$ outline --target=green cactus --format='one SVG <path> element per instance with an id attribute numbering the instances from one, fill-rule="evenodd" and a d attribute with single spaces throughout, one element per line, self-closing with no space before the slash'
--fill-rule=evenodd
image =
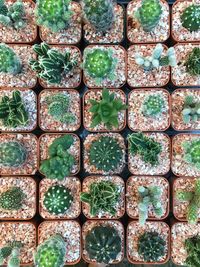
<path id="1" fill-rule="evenodd" d="M 20 267 L 20 249 L 18 248 L 14 248 L 13 247 L 12 252 L 9 258 L 7 267 Z"/>
<path id="2" fill-rule="evenodd" d="M 188 267 L 195 267 L 199 266 L 200 262 L 200 237 L 199 235 L 195 235 L 197 236 L 194 236 L 185 240 L 185 248 L 187 252 L 187 257 L 185 263 L 186 263 Z"/>
<path id="3" fill-rule="evenodd" d="M 48 189 L 44 196 L 44 205 L 48 211 L 48 212 L 52 214 L 57 215 L 61 214 L 61 215 L 65 214 L 70 207 L 73 201 L 73 197 L 71 192 L 69 189 L 62 185 L 54 185 Z"/>
<path id="4" fill-rule="evenodd" d="M 198 47 L 194 47 L 190 53 L 189 53 L 185 62 L 184 65 L 186 68 L 186 72 L 193 76 L 197 76 L 200 75 L 200 48 Z"/>
<path id="5" fill-rule="evenodd" d="M 191 165 L 192 166 L 200 170 L 200 139 L 195 139 L 191 141 L 187 141 L 183 142 L 182 146 L 184 151 L 184 158 L 183 156 L 184 161 Z"/>
<path id="6" fill-rule="evenodd" d="M 3 265 L 5 260 L 8 259 L 7 267 L 20 267 L 20 250 L 23 246 L 22 242 L 20 241 L 13 241 L 8 243 L 7 242 L 6 246 L 2 247 L 0 250 L 0 264 Z"/>
<path id="7" fill-rule="evenodd" d="M 96 31 L 96 32 L 100 32 L 104 33 L 109 30 L 110 30 L 113 24 L 114 20 L 114 5 L 112 0 L 82 0 L 82 4 L 85 20 L 92 26 L 93 26 Z"/>
<path id="8" fill-rule="evenodd" d="M 22 205 L 24 200 L 26 196 L 22 190 L 18 187 L 11 187 L 11 188 L 1 194 L 0 195 L 0 206 L 2 209 L 9 210 L 18 210 L 22 208 Z"/>
<path id="9" fill-rule="evenodd" d="M 96 226 L 86 235 L 85 242 L 85 248 L 91 260 L 94 260 L 99 263 L 105 263 L 107 264 L 117 259 L 117 255 L 121 252 L 122 241 L 120 236 L 116 229 L 114 227 L 106 226 L 102 226 L 104 225 L 100 226 Z"/>
<path id="10" fill-rule="evenodd" d="M 100 136 L 97 140 L 93 141 L 89 149 L 89 158 L 90 164 L 95 166 L 96 169 L 100 171 L 100 170 L 105 172 L 108 173 L 116 170 L 123 160 L 123 151 L 119 144 L 117 139 L 116 139 L 111 136 Z"/>
<path id="11" fill-rule="evenodd" d="M 8 142 L 0 143 L 0 165 L 4 166 L 5 167 L 16 167 L 16 168 L 21 166 L 26 162 L 27 156 L 27 151 L 25 147 L 20 143 L 16 141 L 10 141 Z"/>
<path id="12" fill-rule="evenodd" d="M 197 122 L 200 118 L 200 103 L 199 101 L 195 101 L 194 97 L 191 95 L 189 95 L 185 97 L 184 102 L 183 109 L 181 113 L 182 115 L 183 122 L 187 124 L 191 122 Z"/>
<path id="13" fill-rule="evenodd" d="M 145 262 L 156 262 L 158 261 L 165 255 L 166 251 L 166 242 L 161 235 L 156 232 L 146 232 L 140 236 L 138 242 L 138 252 L 143 258 Z"/>
<path id="14" fill-rule="evenodd" d="M 43 42 L 43 43 L 39 44 L 35 44 L 33 47 L 34 52 L 38 55 L 38 59 L 30 59 L 29 63 L 33 71 L 37 73 L 38 77 L 45 81 L 49 84 L 60 84 L 63 77 L 65 75 L 70 73 L 78 63 L 77 59 L 72 58 L 70 52 L 60 53 L 56 48 L 52 48 L 47 44 Z"/>
<path id="15" fill-rule="evenodd" d="M 182 15 L 181 16 L 181 20 L 182 26 L 191 32 L 200 30 L 200 5 L 195 5 L 193 4 L 189 6 L 184 10 Z"/>
<path id="16" fill-rule="evenodd" d="M 56 32 L 67 29 L 69 27 L 71 18 L 73 14 L 73 13 L 70 9 L 71 0 L 37 0 L 36 11 L 36 17 L 38 25 L 43 26 L 50 29 L 51 31 Z"/>
<path id="17" fill-rule="evenodd" d="M 15 75 L 21 72 L 22 68 L 22 64 L 21 61 L 15 53 L 14 50 L 7 45 L 3 43 L 0 43 L 0 73 L 7 73 Z"/>
<path id="18" fill-rule="evenodd" d="M 87 194 L 87 192 L 82 192 L 80 197 L 81 201 L 89 204 L 90 206 L 90 212 L 91 216 L 97 216 L 99 212 L 107 212 L 111 215 L 115 215 L 116 213 L 116 206 L 119 200 L 120 196 L 120 191 L 118 186 L 112 182 L 108 181 L 102 181 L 98 182 L 93 182 L 90 186 L 90 190 Z"/>
<path id="19" fill-rule="evenodd" d="M 164 99 L 162 95 L 160 94 L 152 94 L 154 95 L 150 95 L 145 98 L 143 103 L 142 106 L 142 114 L 143 112 L 144 116 L 151 117 L 157 117 L 161 115 L 164 110 L 165 112 L 166 106 L 166 104 Z"/>
<path id="20" fill-rule="evenodd" d="M 157 26 L 159 22 L 163 11 L 162 12 L 162 7 L 160 1 L 161 0 L 142 0 L 141 8 L 140 6 L 135 13 L 135 16 L 141 25 L 144 31 L 149 32 L 153 31 L 156 26 Z"/>

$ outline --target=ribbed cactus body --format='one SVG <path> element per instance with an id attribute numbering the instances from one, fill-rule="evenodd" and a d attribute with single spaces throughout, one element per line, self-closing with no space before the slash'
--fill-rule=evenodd
<path id="1" fill-rule="evenodd" d="M 182 116 L 184 123 L 189 124 L 187 123 L 193 122 L 193 123 L 198 121 L 200 118 L 200 101 L 195 100 L 193 96 L 191 95 L 189 95 L 185 97 L 184 102 L 182 113 Z"/>
<path id="2" fill-rule="evenodd" d="M 166 108 L 166 104 L 164 98 L 159 94 L 153 94 L 155 95 L 150 95 L 146 97 L 143 103 L 142 107 L 142 111 L 145 116 L 152 117 L 156 117 L 162 114 L 162 113 L 165 109 Z"/>
<path id="3" fill-rule="evenodd" d="M 22 206 L 24 199 L 26 195 L 23 192 L 19 187 L 13 187 L 4 192 L 0 195 L 0 206 L 2 209 L 11 210 L 19 210 Z"/>
<path id="4" fill-rule="evenodd" d="M 200 5 L 198 5 L 192 4 L 186 8 L 181 16 L 181 18 L 182 26 L 187 29 L 191 32 L 200 30 Z"/>

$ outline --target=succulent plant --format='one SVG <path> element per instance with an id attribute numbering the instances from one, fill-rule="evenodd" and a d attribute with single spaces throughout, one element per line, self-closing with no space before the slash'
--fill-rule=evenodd
<path id="1" fill-rule="evenodd" d="M 40 166 L 40 170 L 47 178 L 54 179 L 62 180 L 67 176 L 69 175 L 73 166 L 75 162 L 75 158 L 68 151 L 68 150 L 74 142 L 73 136 L 71 135 L 65 135 L 55 139 L 51 145 L 49 146 L 48 151 L 49 158 L 45 160 L 42 161 Z"/>
<path id="2" fill-rule="evenodd" d="M 84 15 L 85 20 L 92 26 L 93 26 L 96 31 L 99 32 L 105 33 L 106 31 L 110 30 L 113 24 L 114 20 L 114 4 L 112 0 L 82 0 L 82 4 Z"/>
<path id="3" fill-rule="evenodd" d="M 192 166 L 198 169 L 200 169 L 200 139 L 195 139 L 191 141 L 186 141 L 182 144 L 184 152 L 184 156 L 183 158 L 185 161 L 186 162 Z"/>
<path id="4" fill-rule="evenodd" d="M 96 140 L 92 141 L 91 145 L 89 149 L 89 160 L 91 165 L 94 165 L 97 170 L 101 170 L 107 173 L 116 170 L 116 169 L 120 164 L 123 160 L 123 151 L 118 142 L 114 137 L 110 136 L 101 136 Z"/>
<path id="5" fill-rule="evenodd" d="M 47 191 L 44 196 L 44 205 L 48 211 L 49 213 L 57 215 L 62 214 L 60 215 L 65 214 L 72 204 L 73 198 L 71 191 L 69 189 L 62 185 L 52 185 Z"/>
<path id="6" fill-rule="evenodd" d="M 22 208 L 22 205 L 24 200 L 26 196 L 22 190 L 20 189 L 22 188 L 17 187 L 13 186 L 15 187 L 12 187 L 6 191 L 0 194 L 0 206 L 2 209 L 9 210 L 18 210 Z"/>
<path id="7" fill-rule="evenodd" d="M 189 53 L 185 62 L 184 65 L 186 68 L 186 72 L 187 72 L 191 75 L 196 76 L 200 75 L 200 48 L 198 47 L 194 47 L 190 53 Z"/>
<path id="8" fill-rule="evenodd" d="M 94 260 L 99 263 L 104 263 L 108 264 L 112 261 L 117 259 L 117 255 L 121 252 L 122 241 L 120 236 L 116 229 L 114 227 L 106 226 L 101 225 L 103 226 L 96 226 L 86 235 L 85 242 L 85 248 L 88 254 L 90 259 Z"/>
<path id="9" fill-rule="evenodd" d="M 94 182 L 90 185 L 89 192 L 82 192 L 80 197 L 81 201 L 89 204 L 90 206 L 90 214 L 93 216 L 97 216 L 99 212 L 107 212 L 112 215 L 116 215 L 116 206 L 119 200 L 120 196 L 120 191 L 118 186 L 114 183 L 110 181 L 101 181 L 99 182 Z"/>
<path id="10" fill-rule="evenodd" d="M 142 3 L 140 7 L 136 10 L 135 15 L 136 19 L 138 20 L 142 27 L 144 31 L 149 32 L 153 31 L 154 29 L 158 24 L 160 20 L 162 13 L 162 7 L 160 1 L 161 0 L 142 0 Z"/>
<path id="11" fill-rule="evenodd" d="M 183 11 L 183 12 L 181 16 L 181 22 L 183 27 L 187 29 L 191 32 L 200 30 L 200 5 L 197 5 L 193 4 L 189 6 Z"/>
<path id="12" fill-rule="evenodd" d="M 187 252 L 187 256 L 186 260 L 185 264 L 186 263 L 188 267 L 195 267 L 199 266 L 200 258 L 200 237 L 199 235 L 195 235 L 197 236 L 194 236 L 185 240 L 185 248 Z"/>
<path id="13" fill-rule="evenodd" d="M 73 58 L 72 57 L 70 52 L 68 52 L 62 53 L 55 48 L 50 48 L 50 46 L 44 42 L 40 44 L 34 44 L 33 49 L 38 56 L 38 58 L 36 59 L 32 59 L 29 61 L 30 67 L 31 65 L 32 70 L 36 72 L 39 78 L 43 79 L 45 81 L 49 84 L 60 84 L 62 79 L 63 75 L 70 73 L 74 68 L 77 64 L 77 59 Z"/>
<path id="14" fill-rule="evenodd" d="M 22 242 L 20 241 L 13 241 L 8 243 L 7 242 L 6 246 L 2 247 L 0 250 L 0 265 L 3 265 L 5 260 L 8 259 L 7 267 L 20 267 L 20 250 L 23 246 Z"/>
<path id="15" fill-rule="evenodd" d="M 20 143 L 16 141 L 8 141 L 10 142 L 6 142 L 0 143 L 0 165 L 4 166 L 5 167 L 18 167 L 22 166 L 25 162 L 27 158 L 27 151 L 25 147 Z"/>
<path id="16" fill-rule="evenodd" d="M 146 136 L 146 135 L 140 132 L 138 133 L 133 133 L 129 135 L 128 136 L 128 141 L 130 153 L 133 155 L 137 155 L 138 154 L 145 163 L 148 163 L 153 166 L 157 165 L 159 162 L 159 154 L 161 153 L 162 149 L 162 147 L 160 143 L 154 140 L 154 138 Z"/>
<path id="17" fill-rule="evenodd" d="M 181 112 L 184 123 L 189 124 L 187 123 L 193 122 L 197 122 L 200 118 L 200 102 L 195 100 L 193 96 L 191 95 L 189 95 L 185 97 L 182 112 Z"/>
<path id="18" fill-rule="evenodd" d="M 164 211 L 162 206 L 161 199 L 162 189 L 158 186 L 149 186 L 147 187 L 141 186 L 138 188 L 139 198 L 138 204 L 139 216 L 139 221 L 140 225 L 144 225 L 148 217 L 148 211 L 150 204 L 153 208 L 154 212 L 155 213 L 157 217 L 161 217 L 163 215 Z"/>
<path id="19" fill-rule="evenodd" d="M 35 267 L 63 267 L 65 263 L 66 247 L 65 241 L 64 240 L 62 236 L 58 234 L 54 234 L 38 246 L 34 258 Z"/>
<path id="20" fill-rule="evenodd" d="M 126 109 L 128 107 L 120 100 L 122 99 L 117 99 L 115 96 L 115 92 L 110 94 L 108 89 L 103 89 L 102 93 L 102 97 L 100 101 L 98 101 L 91 99 L 89 100 L 91 104 L 91 108 L 88 110 L 93 114 L 92 118 L 92 122 L 90 127 L 93 128 L 102 123 L 106 126 L 106 128 L 110 130 L 113 127 L 117 128 L 119 124 L 118 121 L 118 116 L 119 112 Z"/>
<path id="21" fill-rule="evenodd" d="M 144 116 L 151 117 L 157 117 L 161 115 L 164 110 L 165 112 L 166 108 L 166 104 L 164 99 L 162 95 L 160 94 L 154 94 L 147 96 L 144 100 L 144 101 L 142 105 L 142 114 L 143 112 Z"/>
<path id="22" fill-rule="evenodd" d="M 15 128 L 21 126 L 25 126 L 28 124 L 29 120 L 29 114 L 25 107 L 20 91 L 14 91 L 11 98 L 10 98 L 7 96 L 2 97 L 1 101 L 0 102 L 0 120 L 2 120 L 3 125 L 10 128 Z"/>
<path id="23" fill-rule="evenodd" d="M 140 66 L 146 71 L 151 71 L 154 69 L 156 69 L 163 66 L 171 66 L 173 67 L 177 65 L 176 58 L 175 49 L 172 47 L 169 48 L 166 55 L 162 57 L 162 55 L 164 48 L 162 44 L 157 44 L 154 50 L 153 51 L 151 56 L 149 56 L 145 57 L 138 52 L 135 55 L 135 62 Z"/>
<path id="24" fill-rule="evenodd" d="M 156 262 L 165 255 L 166 247 L 166 242 L 161 235 L 156 232 L 146 232 L 140 236 L 138 242 L 138 253 L 143 257 L 145 262 Z"/>
<path id="25" fill-rule="evenodd" d="M 22 64 L 20 60 L 16 54 L 15 54 L 14 50 L 7 45 L 3 43 L 0 43 L 0 73 L 7 73 L 15 75 L 21 72 L 22 68 Z"/>
<path id="26" fill-rule="evenodd" d="M 20 249 L 18 248 L 14 248 L 13 247 L 12 252 L 8 260 L 8 264 L 7 267 L 20 267 Z"/>
<path id="27" fill-rule="evenodd" d="M 92 48 L 84 51 L 83 62 L 83 68 L 85 72 L 89 77 L 94 78 L 97 84 L 99 84 L 105 79 L 115 80 L 115 72 L 117 61 L 113 54 L 113 49 L 97 48 Z"/>
<path id="28" fill-rule="evenodd" d="M 43 26 L 50 29 L 51 31 L 56 32 L 67 29 L 69 26 L 71 18 L 73 14 L 72 10 L 70 8 L 71 0 L 37 0 L 36 11 L 36 17 L 38 25 Z"/>

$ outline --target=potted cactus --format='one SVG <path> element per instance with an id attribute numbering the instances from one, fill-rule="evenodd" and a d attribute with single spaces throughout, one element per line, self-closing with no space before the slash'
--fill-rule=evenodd
<path id="1" fill-rule="evenodd" d="M 191 130 L 199 130 L 200 128 L 200 94 L 199 90 L 191 89 L 176 89 L 172 94 L 172 127 L 176 130 L 180 131 Z"/>
<path id="2" fill-rule="evenodd" d="M 81 3 L 83 11 L 84 23 L 83 27 L 84 33 L 84 38 L 87 42 L 92 43 L 119 43 L 123 41 L 124 35 L 124 14 L 123 7 L 116 3 L 111 0 L 82 0 Z"/>
<path id="3" fill-rule="evenodd" d="M 175 136 L 174 136 L 172 140 L 172 161 L 171 168 L 174 174 L 178 176 L 195 177 L 196 177 L 200 176 L 200 136 L 197 134 L 179 134 Z"/>
<path id="4" fill-rule="evenodd" d="M 127 36 L 128 40 L 132 43 L 149 43 L 164 42 L 169 38 L 170 34 L 170 22 L 169 24 L 170 18 L 169 6 L 166 0 L 135 0 L 129 2 L 127 8 Z"/>
<path id="5" fill-rule="evenodd" d="M 89 176 L 84 179 L 82 186 L 82 191 L 80 195 L 80 198 L 82 202 L 82 207 L 84 215 L 89 219 L 117 219 L 123 216 L 125 212 L 125 187 L 124 182 L 121 177 L 117 176 Z"/>
<path id="6" fill-rule="evenodd" d="M 45 131 L 60 131 L 58 132 L 76 131 L 80 127 L 81 121 L 80 98 L 79 93 L 75 90 L 70 89 L 68 90 L 62 90 L 48 89 L 42 91 L 39 96 L 39 124 L 41 129 Z"/>
<path id="7" fill-rule="evenodd" d="M 78 222 L 70 220 L 65 221 L 46 221 L 40 224 L 38 228 L 38 245 L 37 250 L 34 257 L 34 262 L 36 267 L 41 267 L 45 265 L 47 260 L 51 266 L 58 267 L 62 267 L 66 264 L 73 265 L 80 261 L 81 255 L 81 228 Z M 52 255 L 57 255 L 53 258 Z"/>
<path id="8" fill-rule="evenodd" d="M 81 8 L 80 4 L 74 1 L 68 0 L 57 0 L 55 5 L 55 0 L 38 0 L 36 4 L 35 15 L 37 24 L 40 26 L 39 29 L 40 38 L 44 41 L 50 44 L 76 44 L 80 42 L 81 37 L 82 33 L 81 18 Z"/>
<path id="9" fill-rule="evenodd" d="M 122 225 L 119 221 L 111 220 L 113 221 L 97 220 L 90 220 L 83 224 L 82 230 L 82 234 L 83 246 L 82 256 L 85 261 L 89 263 L 95 263 L 114 264 L 121 262 L 124 256 L 124 229 Z"/>
<path id="10" fill-rule="evenodd" d="M 135 175 L 164 175 L 170 170 L 171 154 L 170 156 L 171 150 L 170 138 L 166 134 L 162 133 L 144 133 L 141 132 L 137 133 L 133 133 L 128 136 L 128 163 L 129 171 Z"/>
<path id="11" fill-rule="evenodd" d="M 83 59 L 83 71 L 84 75 L 83 79 L 86 86 L 90 88 L 105 88 L 103 87 L 112 88 L 118 88 L 122 87 L 125 83 L 126 79 L 126 53 L 125 49 L 121 46 L 114 46 L 108 45 L 104 46 L 96 45 L 91 45 L 84 48 Z"/>
<path id="12" fill-rule="evenodd" d="M 37 139 L 35 135 L 31 134 L 11 134 L 5 133 L 0 135 L 0 175 L 34 175 L 37 170 Z"/>
<path id="13" fill-rule="evenodd" d="M 87 136 L 84 142 L 84 168 L 87 173 L 100 174 L 114 174 L 121 173 L 124 167 L 125 159 L 125 145 L 123 137 L 119 134 L 115 133 L 106 133 L 104 134 L 91 134 Z"/>
<path id="14" fill-rule="evenodd" d="M 176 66 L 176 58 L 175 51 L 173 47 L 167 49 L 167 47 L 161 44 L 154 45 L 152 44 L 147 44 L 143 45 L 134 45 L 129 47 L 128 52 L 128 61 L 127 65 L 128 73 L 127 81 L 130 87 L 160 87 L 165 85 L 169 82 L 170 74 L 170 70 L 169 66 Z"/>
<path id="15" fill-rule="evenodd" d="M 137 222 L 132 221 L 128 224 L 127 233 L 127 257 L 129 261 L 134 264 L 162 264 L 166 263 L 169 259 L 170 247 L 170 228 L 166 223 L 162 222 L 147 222 L 143 227 Z"/>
<path id="16" fill-rule="evenodd" d="M 199 1 L 197 0 L 192 1 L 188 0 L 178 0 L 173 4 L 172 11 L 172 36 L 175 41 L 180 42 L 187 42 L 200 41 L 200 23 L 199 18 L 200 12 Z"/>
<path id="17" fill-rule="evenodd" d="M 170 200 L 169 199 L 170 193 L 169 182 L 163 177 L 153 176 L 155 177 L 145 176 L 139 177 L 135 176 L 131 176 L 128 180 L 126 186 L 126 209 L 128 216 L 134 219 L 138 219 L 139 217 L 139 222 L 142 227 L 145 224 L 147 219 L 154 220 L 159 220 L 164 219 L 168 216 L 169 212 L 169 204 Z"/>
<path id="18" fill-rule="evenodd" d="M 19 0 L 15 1 L 1 0 L 0 5 L 0 38 L 1 42 L 10 43 L 32 43 L 36 39 L 37 35 L 37 26 L 34 20 L 34 15 L 35 3 L 31 0 Z"/>
<path id="19" fill-rule="evenodd" d="M 62 181 L 56 181 L 49 179 L 44 179 L 40 182 L 39 189 L 39 201 L 40 199 L 39 207 L 39 211 L 41 216 L 45 219 L 73 219 L 78 217 L 81 211 L 81 205 L 79 196 L 81 189 L 81 184 L 78 178 L 74 177 L 67 177 Z"/>
<path id="20" fill-rule="evenodd" d="M 169 128 L 171 119 L 170 95 L 167 90 L 163 89 L 155 89 L 136 89 L 130 92 L 128 99 L 129 104 L 128 107 L 128 122 L 129 128 L 133 131 L 163 131 Z"/>
<path id="21" fill-rule="evenodd" d="M 123 91 L 116 89 L 109 89 L 111 90 L 106 89 L 100 90 L 102 89 L 92 89 L 94 90 L 89 90 L 84 94 L 83 105 L 84 114 L 84 119 L 83 123 L 85 128 L 89 131 L 100 132 L 111 130 L 109 131 L 120 131 L 124 129 L 126 124 L 126 97 Z"/>

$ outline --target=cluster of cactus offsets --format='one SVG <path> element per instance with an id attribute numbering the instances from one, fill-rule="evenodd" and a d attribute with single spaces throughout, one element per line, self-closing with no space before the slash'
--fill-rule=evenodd
<path id="1" fill-rule="evenodd" d="M 95 182 L 90 185 L 90 189 L 88 193 L 86 192 L 82 192 L 80 197 L 82 201 L 89 204 L 90 206 L 90 214 L 93 216 L 99 215 L 97 214 L 102 211 L 107 212 L 112 215 L 115 215 L 116 211 L 116 206 L 119 200 L 120 196 L 120 191 L 118 186 L 112 182 L 108 181 L 101 181 L 99 182 Z"/>
<path id="2" fill-rule="evenodd" d="M 21 249 L 23 245 L 21 241 L 12 241 L 14 242 L 10 242 L 0 249 L 0 265 L 3 265 L 5 260 L 8 259 L 7 263 L 7 267 L 20 267 L 20 249 Z"/>
<path id="3" fill-rule="evenodd" d="M 13 187 L 9 189 L 1 194 L 0 195 L 0 206 L 2 209 L 9 210 L 18 210 L 22 208 L 22 205 L 24 200 L 26 196 L 22 190 L 18 187 Z"/>
<path id="4" fill-rule="evenodd" d="M 38 25 L 43 26 L 50 29 L 51 31 L 56 32 L 67 29 L 69 26 L 71 18 L 73 14 L 72 10 L 70 10 L 70 8 L 71 0 L 37 0 L 36 11 L 36 16 Z"/>
<path id="5" fill-rule="evenodd" d="M 160 236 L 157 232 L 146 232 L 140 236 L 138 242 L 138 253 L 143 257 L 145 262 L 156 262 L 160 260 L 165 254 L 166 248 L 166 241 L 162 238 L 161 234 Z"/>
<path id="6" fill-rule="evenodd" d="M 17 1 L 12 4 L 9 8 L 5 5 L 5 1 L 4 0 L 0 0 L 0 23 L 5 26 L 8 27 L 13 27 L 14 29 L 19 30 L 25 27 L 26 25 L 26 16 L 23 2 L 20 0 Z"/>
<path id="7" fill-rule="evenodd" d="M 38 246 L 36 252 L 34 256 L 34 261 L 35 267 L 63 267 L 65 263 L 66 247 L 67 247 L 64 240 L 62 236 L 58 234 L 54 234 L 54 235 L 50 237 L 45 241 Z"/>
<path id="8" fill-rule="evenodd" d="M 139 214 L 139 221 L 140 225 L 144 225 L 148 217 L 148 209 L 150 205 L 153 206 L 154 213 L 155 213 L 157 217 L 161 217 L 163 215 L 164 211 L 162 206 L 161 199 L 162 189 L 158 186 L 149 186 L 147 187 L 141 186 L 138 188 L 139 198 L 138 206 Z"/>
<path id="9" fill-rule="evenodd" d="M 184 64 L 186 68 L 186 71 L 191 75 L 196 76 L 200 75 L 200 48 L 198 47 L 194 47 L 192 51 L 189 54 Z"/>
<path id="10" fill-rule="evenodd" d="M 156 117 L 161 115 L 166 109 L 166 104 L 164 99 L 162 95 L 160 94 L 153 94 L 148 96 L 147 96 L 144 101 L 142 107 L 142 112 L 144 115 L 145 116 L 152 117 Z"/>
<path id="11" fill-rule="evenodd" d="M 199 139 L 195 139 L 190 142 L 188 141 L 186 141 L 182 144 L 184 152 L 184 160 L 189 164 L 194 167 L 198 169 L 200 169 L 200 137 Z"/>
<path id="12" fill-rule="evenodd" d="M 70 190 L 64 186 L 62 185 L 54 185 L 48 189 L 44 196 L 44 205 L 48 211 L 49 213 L 57 215 L 66 213 L 67 211 L 70 207 L 72 203 L 73 199 L 73 197 Z"/>
<path id="13" fill-rule="evenodd" d="M 94 48 L 93 49 L 89 49 L 84 51 L 83 64 L 83 68 L 87 75 L 95 79 L 97 84 L 99 84 L 105 79 L 115 80 L 115 72 L 117 61 L 113 54 L 113 50 L 112 49 Z"/>
<path id="14" fill-rule="evenodd" d="M 89 151 L 89 158 L 90 164 L 95 166 L 97 170 L 101 170 L 107 173 L 111 171 L 114 171 L 120 164 L 123 160 L 123 151 L 118 142 L 115 138 L 108 136 L 102 136 L 95 140 L 91 143 L 91 145 Z"/>
<path id="15" fill-rule="evenodd" d="M 0 165 L 6 167 L 19 167 L 23 165 L 26 161 L 27 157 L 27 151 L 25 147 L 20 143 L 15 141 L 10 141 L 8 142 L 0 143 Z"/>
<path id="16" fill-rule="evenodd" d="M 195 235 L 197 236 L 194 236 L 185 240 L 185 248 L 187 252 L 187 256 L 186 260 L 185 264 L 186 263 L 188 267 L 195 267 L 199 266 L 200 262 L 200 237 L 199 235 Z"/>
<path id="17" fill-rule="evenodd" d="M 108 226 L 102 226 L 104 225 L 100 226 L 97 226 L 92 229 L 87 235 L 85 239 L 85 248 L 91 260 L 94 260 L 99 263 L 103 263 L 107 264 L 114 260 L 116 260 L 117 256 L 121 251 L 122 241 L 120 236 L 116 229 L 112 227 Z"/>
<path id="18" fill-rule="evenodd" d="M 114 7 L 113 0 L 82 0 L 82 4 L 85 20 L 92 26 L 93 26 L 96 31 L 99 32 L 105 33 L 106 31 L 110 30 L 113 24 L 114 20 Z"/>
<path id="19" fill-rule="evenodd" d="M 93 128 L 102 123 L 106 126 L 107 129 L 112 129 L 112 127 L 113 127 L 117 128 L 119 124 L 118 121 L 118 116 L 119 112 L 126 109 L 128 107 L 120 100 L 122 99 L 116 99 L 115 97 L 115 93 L 110 94 L 108 89 L 103 89 L 102 94 L 102 99 L 99 101 L 95 101 L 97 100 L 90 99 L 91 107 L 89 110 L 89 112 L 93 113 L 91 127 Z"/>
<path id="20" fill-rule="evenodd" d="M 164 50 L 164 48 L 162 44 L 157 44 L 154 50 L 153 51 L 151 56 L 149 56 L 145 57 L 138 52 L 135 55 L 135 62 L 140 66 L 146 71 L 151 71 L 154 69 L 158 69 L 159 67 L 168 66 L 174 67 L 177 63 L 176 58 L 175 49 L 172 47 L 169 48 L 165 56 L 162 57 L 162 54 Z"/>
<path id="21" fill-rule="evenodd" d="M 20 60 L 16 54 L 15 54 L 14 50 L 7 45 L 3 43 L 0 43 L 0 73 L 7 73 L 15 75 L 21 72 L 22 68 L 22 64 Z"/>
<path id="22" fill-rule="evenodd" d="M 43 79 L 45 81 L 49 84 L 60 84 L 63 76 L 65 74 L 67 74 L 73 70 L 73 69 L 77 64 L 77 60 L 73 58 L 71 58 L 71 56 L 70 52 L 61 53 L 56 49 L 52 48 L 47 44 L 43 42 L 43 43 L 39 44 L 35 44 L 33 47 L 34 50 L 38 56 L 37 60 L 33 59 L 32 58 L 29 62 L 30 66 L 31 66 L 32 70 L 36 72 L 39 78 Z"/>
<path id="23" fill-rule="evenodd" d="M 177 191 L 176 196 L 176 198 L 180 201 L 185 201 L 189 203 L 188 206 L 187 215 L 187 219 L 190 224 L 196 224 L 198 221 L 198 214 L 200 206 L 200 179 L 197 179 L 195 183 L 195 186 L 194 191 Z"/>
<path id="24" fill-rule="evenodd" d="M 199 101 L 195 101 L 194 97 L 191 95 L 187 95 L 184 100 L 184 104 L 182 112 L 182 116 L 184 123 L 189 124 L 187 123 L 193 122 L 197 122 L 200 118 L 200 103 Z"/>
<path id="25" fill-rule="evenodd" d="M 191 32 L 200 30 L 200 5 L 195 5 L 193 4 L 186 8 L 181 16 L 181 22 L 183 27 L 187 29 Z"/>
<path id="26" fill-rule="evenodd" d="M 142 27 L 144 31 L 149 32 L 153 31 L 154 29 L 158 24 L 160 20 L 162 13 L 162 7 L 160 3 L 160 0 L 142 0 L 142 2 L 141 7 L 138 8 L 135 13 L 135 18 L 138 20 Z"/>
<path id="27" fill-rule="evenodd" d="M 53 179 L 62 180 L 67 176 L 69 175 L 72 168 L 75 162 L 75 160 L 74 156 L 69 153 L 68 151 L 71 146 L 74 142 L 73 136 L 71 135 L 65 135 L 55 139 L 51 145 L 49 146 L 48 151 L 49 158 L 45 160 L 42 161 L 40 167 L 40 171 L 48 178 Z"/>

